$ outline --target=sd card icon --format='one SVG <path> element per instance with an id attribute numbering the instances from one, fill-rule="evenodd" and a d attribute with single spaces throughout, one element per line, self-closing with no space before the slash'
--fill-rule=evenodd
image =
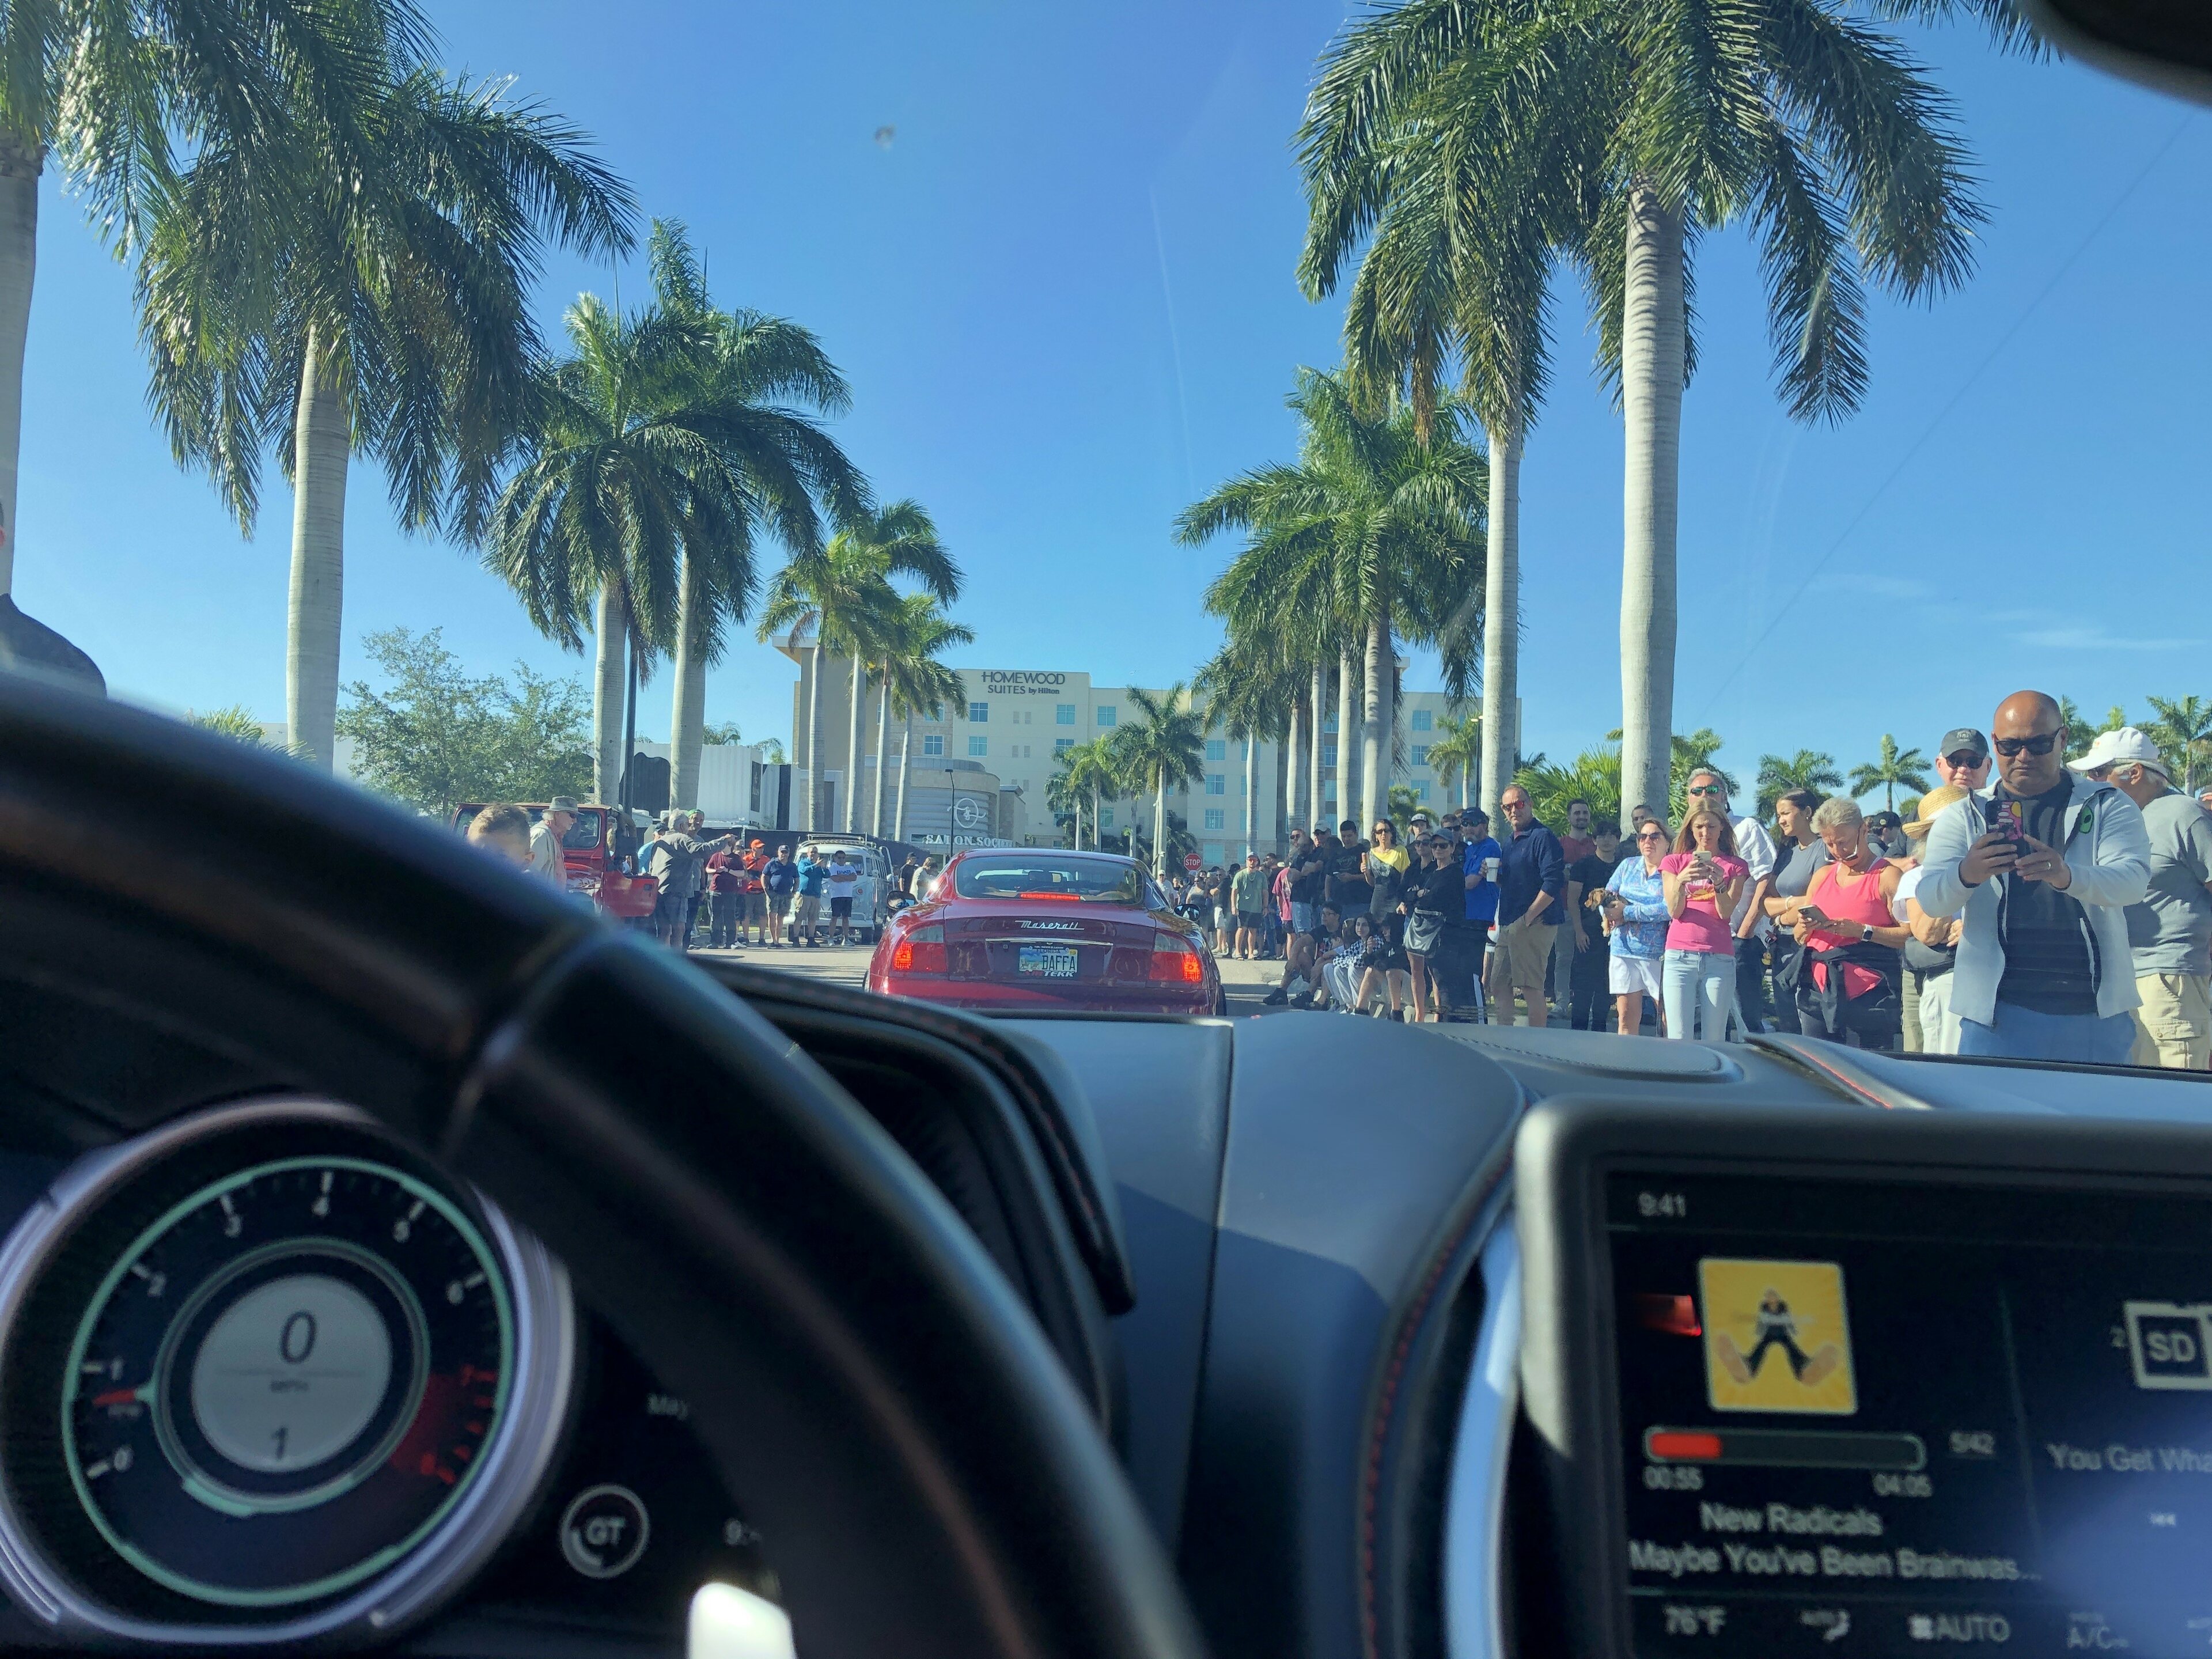
<path id="1" fill-rule="evenodd" d="M 2123 1307 L 2135 1384 L 2144 1390 L 2212 1390 L 2212 1308 L 2154 1301 L 2129 1301 Z"/>

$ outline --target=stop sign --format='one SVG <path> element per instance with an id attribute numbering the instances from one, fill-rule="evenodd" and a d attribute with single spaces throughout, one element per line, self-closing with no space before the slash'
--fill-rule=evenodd
<path id="1" fill-rule="evenodd" d="M 1195 872 L 1202 868 L 1202 860 L 1199 854 L 1194 853 L 1185 855 L 1184 866 L 1188 872 Z"/>

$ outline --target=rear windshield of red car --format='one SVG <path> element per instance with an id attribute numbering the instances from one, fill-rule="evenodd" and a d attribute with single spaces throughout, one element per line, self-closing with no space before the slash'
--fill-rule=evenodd
<path id="1" fill-rule="evenodd" d="M 1024 854 L 961 860 L 952 872 L 955 894 L 963 898 L 1006 900 L 1029 898 L 1133 905 L 1140 902 L 1142 874 L 1133 866 L 1080 860 L 1059 860 L 1046 854 Z"/>

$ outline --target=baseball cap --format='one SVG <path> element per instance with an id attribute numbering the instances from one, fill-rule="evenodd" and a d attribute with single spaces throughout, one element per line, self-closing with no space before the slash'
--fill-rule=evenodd
<path id="1" fill-rule="evenodd" d="M 1946 733 L 1937 751 L 1940 757 L 1948 758 L 1962 751 L 1971 751 L 1978 759 L 1986 759 L 1990 752 L 1987 739 L 1974 728 L 1954 728 Z"/>
<path id="2" fill-rule="evenodd" d="M 750 843 L 750 847 L 756 848 L 762 848 L 765 843 L 762 838 L 753 838 Z"/>
<path id="3" fill-rule="evenodd" d="M 2155 743 L 2148 735 L 2132 726 L 2098 733 L 2088 752 L 2067 764 L 2076 771 L 2085 772 L 2118 763 L 2142 763 L 2166 776 L 2167 769 Z"/>

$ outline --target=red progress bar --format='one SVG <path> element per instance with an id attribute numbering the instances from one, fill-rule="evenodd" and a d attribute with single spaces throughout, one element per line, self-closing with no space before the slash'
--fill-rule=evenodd
<path id="1" fill-rule="evenodd" d="M 1723 1443 L 1718 1434 L 1686 1431 L 1654 1431 L 1646 1437 L 1646 1452 L 1653 1458 L 1673 1462 L 1717 1462 L 1723 1455 Z"/>

